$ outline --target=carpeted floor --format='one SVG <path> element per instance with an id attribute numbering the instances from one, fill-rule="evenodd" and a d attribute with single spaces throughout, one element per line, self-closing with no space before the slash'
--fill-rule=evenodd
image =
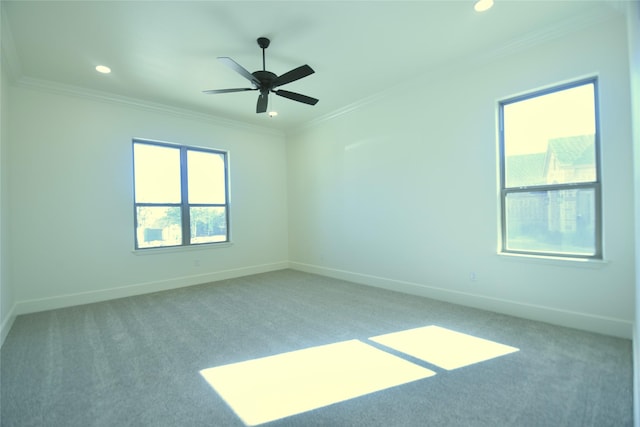
<path id="1" fill-rule="evenodd" d="M 1 350 L 1 425 L 8 426 L 244 426 L 242 420 L 201 373 L 216 367 L 264 358 L 347 341 L 363 355 L 373 354 L 381 355 L 382 364 L 391 359 L 404 367 L 409 362 L 436 375 L 418 375 L 411 381 L 262 424 L 268 426 L 632 426 L 632 366 L 631 341 L 564 328 L 289 270 L 284 270 L 193 287 L 34 314 L 18 316 Z M 450 330 L 516 349 L 483 361 L 452 368 L 387 346 L 387 335 L 416 328 L 429 332 Z M 281 385 L 277 377 L 285 373 L 275 375 L 274 394 Z"/>

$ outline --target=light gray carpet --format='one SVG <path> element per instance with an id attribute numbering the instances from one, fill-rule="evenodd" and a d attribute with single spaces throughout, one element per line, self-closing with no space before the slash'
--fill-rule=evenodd
<path id="1" fill-rule="evenodd" d="M 17 317 L 1 351 L 1 426 L 243 426 L 242 422 L 198 373 L 202 369 L 355 338 L 366 341 L 369 337 L 433 324 L 519 348 L 518 352 L 459 369 L 448 371 L 402 356 L 437 372 L 435 376 L 265 424 L 275 426 L 632 426 L 632 365 L 630 341 L 549 325 L 364 286 L 290 270 L 284 270 L 205 285 Z"/>

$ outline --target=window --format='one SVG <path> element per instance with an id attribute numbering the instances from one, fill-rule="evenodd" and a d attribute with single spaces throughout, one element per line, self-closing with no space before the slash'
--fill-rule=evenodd
<path id="1" fill-rule="evenodd" d="M 135 227 L 135 249 L 141 249 L 170 246 L 182 246 L 224 242 L 229 242 L 229 219 L 227 165 L 227 152 L 139 140 L 133 140 L 134 173 Z"/>
<path id="2" fill-rule="evenodd" d="M 597 115 L 597 79 L 588 79 L 502 101 L 499 106 L 500 122 L 500 152 L 502 252 L 550 256 L 582 258 L 602 258 L 600 201 L 601 193 L 599 158 L 599 133 Z"/>

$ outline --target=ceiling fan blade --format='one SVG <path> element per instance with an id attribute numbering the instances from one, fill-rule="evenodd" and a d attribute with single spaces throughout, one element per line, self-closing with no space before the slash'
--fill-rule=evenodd
<path id="1" fill-rule="evenodd" d="M 305 64 L 286 73 L 276 78 L 273 83 L 272 87 L 274 88 L 297 80 L 307 76 L 314 73 L 314 70 L 309 66 Z"/>
<path id="2" fill-rule="evenodd" d="M 232 59 L 228 57 L 218 57 L 217 59 L 253 83 L 256 87 L 260 87 L 260 81 L 248 71 L 243 67 L 237 63 Z"/>
<path id="3" fill-rule="evenodd" d="M 284 90 L 278 90 L 276 91 L 272 91 L 276 94 L 283 97 L 296 101 L 311 105 L 315 105 L 319 100 L 308 96 L 297 93 Z"/>
<path id="4" fill-rule="evenodd" d="M 209 90 L 202 91 L 204 92 L 202 93 L 211 94 L 229 93 L 234 92 L 249 91 L 258 90 L 255 88 L 234 88 L 230 89 Z"/>
<path id="5" fill-rule="evenodd" d="M 256 113 L 262 113 L 266 112 L 268 103 L 268 92 L 266 93 L 262 93 L 259 95 L 256 107 Z"/>

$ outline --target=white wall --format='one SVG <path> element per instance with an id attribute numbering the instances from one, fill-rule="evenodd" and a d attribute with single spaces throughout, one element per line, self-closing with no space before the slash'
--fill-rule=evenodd
<path id="1" fill-rule="evenodd" d="M 626 31 L 622 18 L 512 54 L 435 71 L 382 96 L 372 98 L 372 102 L 292 135 L 288 141 L 290 248 L 292 267 L 489 309 L 595 331 L 630 337 L 634 310 L 634 266 L 632 169 Z M 498 198 L 496 115 L 498 99 L 594 74 L 599 75 L 602 142 L 604 245 L 606 263 L 548 262 L 497 255 L 499 205 Z M 476 281 L 469 280 L 472 272 L 476 274 Z"/>
<path id="2" fill-rule="evenodd" d="M 12 281 L 18 313 L 28 312 L 153 291 L 286 267 L 288 258 L 285 144 L 283 135 L 262 129 L 229 126 L 202 118 L 188 117 L 122 104 L 79 97 L 22 84 L 12 88 L 10 143 L 11 148 L 10 191 Z M 136 137 L 230 150 L 231 231 L 233 244 L 227 247 L 205 248 L 140 255 L 133 252 L 132 138 Z"/>
<path id="3" fill-rule="evenodd" d="M 10 265 L 8 247 L 8 138 L 9 121 L 8 117 L 9 95 L 9 79 L 6 67 L 4 63 L 4 54 L 0 60 L 0 345 L 3 343 L 15 316 L 12 311 L 14 304 L 14 297 L 10 281 L 9 270 Z"/>
<path id="4" fill-rule="evenodd" d="M 631 83 L 631 89 L 632 125 L 634 148 L 635 216 L 636 220 L 635 229 L 635 252 L 636 256 L 635 265 L 636 269 L 635 284 L 635 316 L 634 341 L 634 421 L 636 426 L 640 426 L 640 339 L 638 327 L 640 323 L 640 219 L 640 1 L 628 2 L 627 21 L 629 48 L 628 46 Z"/>
<path id="5" fill-rule="evenodd" d="M 11 228 L 2 230 L 4 267 L 11 253 L 10 287 L 3 268 L 1 287 L 0 321 L 5 322 L 8 308 L 17 300 L 16 314 L 136 294 L 290 266 L 306 270 L 485 308 L 621 336 L 629 336 L 634 316 L 634 258 L 632 169 L 627 51 L 625 25 L 622 19 L 504 57 L 432 72 L 353 110 L 291 135 L 286 146 L 283 136 L 269 131 L 238 127 L 131 106 L 67 95 L 24 84 L 9 87 L 3 79 L 2 104 L 11 95 L 10 117 L 5 108 L 2 115 L 2 223 L 11 217 Z M 496 135 L 496 104 L 502 98 L 595 73 L 600 77 L 604 197 L 605 263 L 593 264 L 522 260 L 496 255 L 498 222 Z M 133 253 L 131 137 L 140 137 L 230 150 L 233 246 L 137 255 Z M 7 150 L 10 154 L 10 174 L 6 176 Z"/>

